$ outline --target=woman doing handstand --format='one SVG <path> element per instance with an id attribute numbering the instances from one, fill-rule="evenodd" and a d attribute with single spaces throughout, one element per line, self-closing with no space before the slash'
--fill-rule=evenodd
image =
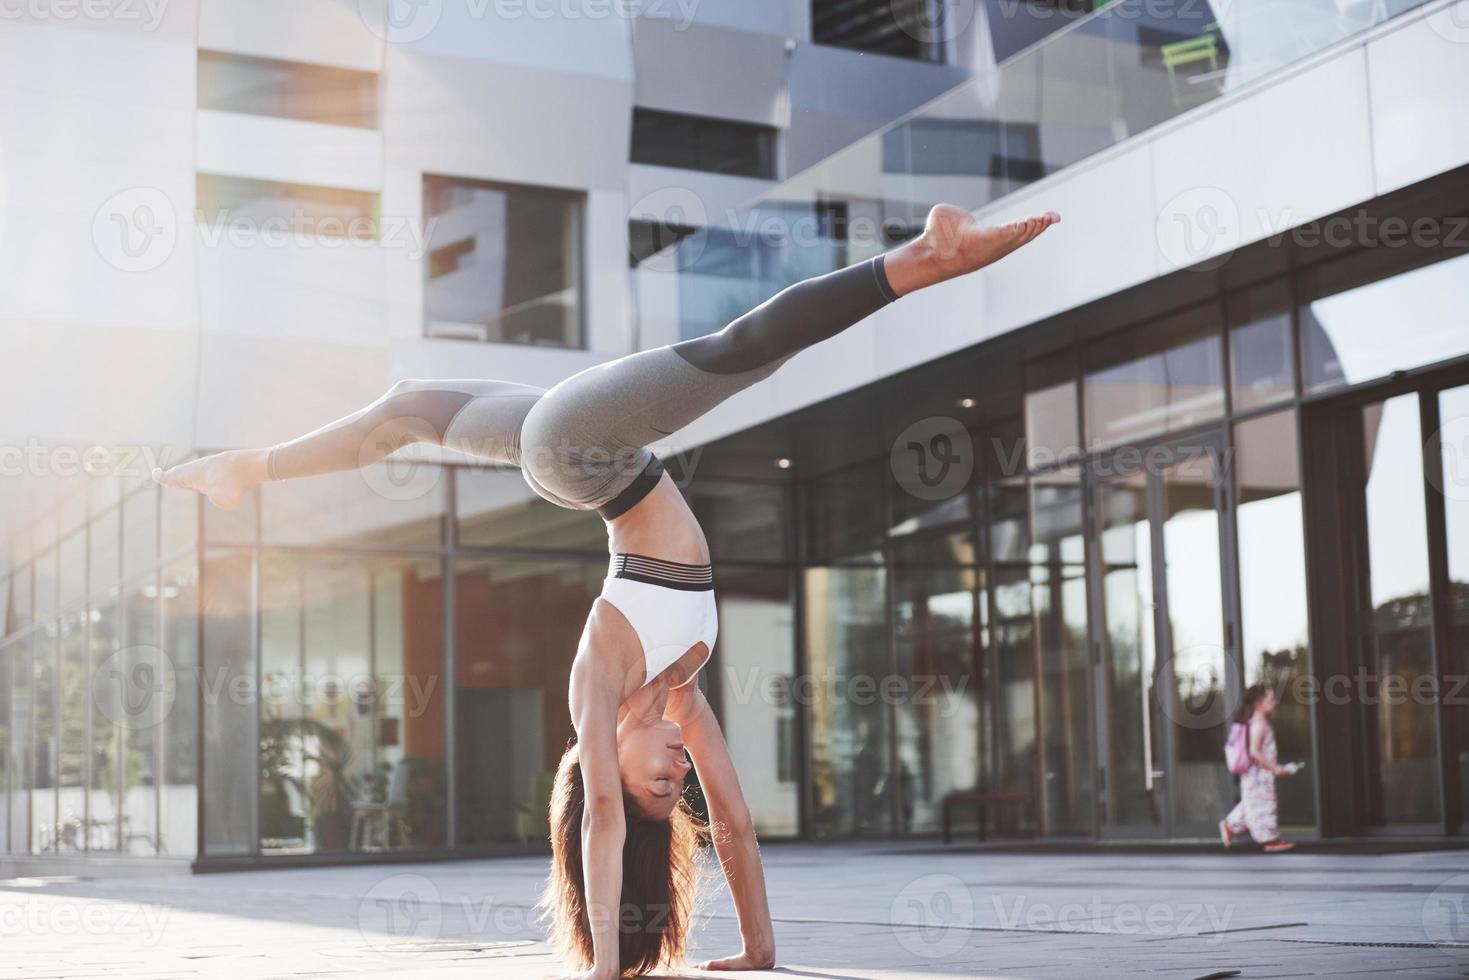
<path id="1" fill-rule="evenodd" d="M 565 508 L 598 511 L 607 523 L 612 564 L 602 592 L 589 614 L 569 678 L 569 702 L 577 739 L 560 762 L 551 803 L 553 866 L 544 901 L 560 949 L 582 976 L 599 980 L 641 974 L 682 961 L 688 942 L 699 832 L 681 797 L 686 775 L 696 765 L 710 815 L 712 840 L 733 897 L 743 944 L 741 954 L 704 964 L 708 969 L 756 969 L 774 966 L 775 943 L 755 833 L 723 735 L 695 680 L 714 646 L 717 626 L 710 558 L 700 526 L 649 446 L 666 439 L 732 395 L 767 377 L 795 353 L 837 334 L 908 293 L 983 268 L 1036 237 L 1060 218 L 1053 213 L 984 228 L 964 209 L 941 204 L 930 212 L 923 234 L 887 254 L 792 286 L 714 334 L 636 353 L 579 373 L 548 390 L 495 380 L 403 380 L 368 407 L 295 440 L 269 448 L 220 453 L 153 474 L 165 486 L 199 491 L 220 507 L 235 507 L 253 485 L 367 466 L 412 442 L 427 442 L 520 468 L 536 493 Z"/>

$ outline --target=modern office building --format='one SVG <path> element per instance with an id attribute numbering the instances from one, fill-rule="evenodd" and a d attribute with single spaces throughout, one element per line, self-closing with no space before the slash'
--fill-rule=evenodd
<path id="1" fill-rule="evenodd" d="M 976 814 L 964 794 L 992 794 L 993 832 L 1078 840 L 1207 837 L 1233 797 L 1222 759 L 1225 714 L 1248 682 L 1276 686 L 1281 755 L 1309 765 L 1281 787 L 1284 822 L 1299 836 L 1456 835 L 1467 816 L 1469 741 L 1462 704 L 1469 608 L 1469 103 L 1469 2 L 1104 6 L 764 2 L 521 4 L 197 0 L 0 21 L 0 70 L 15 92 L 0 139 L 0 299 L 5 557 L 0 569 L 0 865 L 32 868 L 91 862 L 221 866 L 454 854 L 537 845 L 549 772 L 570 734 L 564 684 L 583 620 L 606 568 L 601 521 L 544 504 L 514 472 L 422 452 L 359 472 L 268 486 L 230 513 L 148 485 L 154 460 L 280 440 L 372 401 L 396 378 L 478 376 L 547 384 L 611 357 L 709 331 L 796 279 L 866 257 L 910 236 L 941 199 L 995 219 L 1055 208 L 1065 221 L 1024 252 L 982 273 L 903 300 L 725 404 L 662 449 L 704 523 L 716 562 L 722 634 L 705 681 L 767 837 L 925 836 Z"/>

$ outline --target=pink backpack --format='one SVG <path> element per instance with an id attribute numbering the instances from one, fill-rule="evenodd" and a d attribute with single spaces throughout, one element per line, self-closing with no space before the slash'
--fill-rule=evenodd
<path id="1" fill-rule="evenodd" d="M 1236 775 L 1244 775 L 1253 765 L 1249 753 L 1249 738 L 1247 725 L 1235 722 L 1231 726 L 1224 750 L 1225 760 L 1229 771 Z"/>

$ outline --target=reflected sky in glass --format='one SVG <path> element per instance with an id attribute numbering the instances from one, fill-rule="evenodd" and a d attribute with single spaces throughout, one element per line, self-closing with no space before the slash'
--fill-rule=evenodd
<path id="1" fill-rule="evenodd" d="M 1469 353 L 1469 329 L 1463 312 L 1469 308 L 1469 256 L 1462 256 L 1311 302 L 1302 315 L 1303 362 L 1307 391 L 1317 391 L 1345 383 L 1352 384 Z"/>

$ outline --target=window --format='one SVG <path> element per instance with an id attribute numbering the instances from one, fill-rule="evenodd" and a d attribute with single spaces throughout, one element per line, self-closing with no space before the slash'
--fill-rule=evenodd
<path id="1" fill-rule="evenodd" d="M 636 163 L 764 179 L 774 179 L 776 130 L 772 127 L 729 120 L 636 108 L 633 115 L 631 162 Z"/>
<path id="2" fill-rule="evenodd" d="M 646 220 L 634 220 L 629 222 L 629 255 L 630 265 L 635 268 L 648 259 L 688 237 L 697 233 L 698 229 L 685 225 L 666 222 Z"/>
<path id="3" fill-rule="evenodd" d="M 581 316 L 582 195 L 553 189 L 506 185 L 448 177 L 424 175 L 424 212 L 429 250 L 425 296 L 426 333 L 432 337 L 570 348 L 582 347 Z"/>
<path id="4" fill-rule="evenodd" d="M 378 128 L 378 76 L 373 73 L 316 65 L 200 50 L 198 61 L 198 105 L 203 109 L 370 129 Z"/>
<path id="5" fill-rule="evenodd" d="M 1216 309 L 1207 305 L 1109 338 L 1091 352 L 1090 361 L 1095 367 L 1087 374 L 1085 384 L 1085 419 L 1088 447 L 1097 449 L 1191 426 L 1219 416 L 1224 412 L 1223 350 Z"/>
<path id="6" fill-rule="evenodd" d="M 1001 176 L 1006 156 L 999 122 L 994 120 L 934 118 L 920 117 L 882 134 L 883 173 L 909 173 L 919 175 Z"/>
<path id="7" fill-rule="evenodd" d="M 1234 411 L 1243 411 L 1270 404 L 1293 395 L 1295 391 L 1295 368 L 1291 328 L 1289 286 L 1282 280 L 1232 295 L 1227 304 L 1230 325 L 1231 385 Z"/>
<path id="8" fill-rule="evenodd" d="M 1469 256 L 1462 256 L 1314 299 L 1301 308 L 1301 353 L 1305 388 L 1310 393 L 1364 381 L 1469 353 L 1469 330 L 1464 329 L 1462 312 L 1469 303 Z M 1317 274 L 1322 280 L 1350 274 L 1335 271 L 1350 266 L 1344 261 Z M 1323 283 L 1317 283 L 1317 296 L 1331 289 Z"/>
<path id="9" fill-rule="evenodd" d="M 1042 467 L 1070 457 L 1080 450 L 1074 358 L 1067 352 L 1028 364 L 1025 369 L 1024 418 L 1028 468 Z"/>
<path id="10" fill-rule="evenodd" d="M 947 32 L 945 26 L 936 21 L 930 0 L 812 0 L 812 38 L 814 43 L 919 60 L 941 61 L 942 50 L 938 40 Z"/>
<path id="11" fill-rule="evenodd" d="M 297 235 L 370 242 L 377 237 L 378 194 L 370 192 L 320 186 L 293 184 L 200 173 L 197 179 L 196 221 L 224 234 L 226 229 L 248 231 L 252 240 Z"/>

